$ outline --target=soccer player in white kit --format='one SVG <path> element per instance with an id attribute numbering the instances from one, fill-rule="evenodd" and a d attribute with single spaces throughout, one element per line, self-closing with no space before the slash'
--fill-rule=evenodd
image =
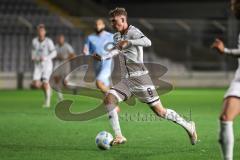
<path id="1" fill-rule="evenodd" d="M 45 100 L 43 106 L 44 107 L 50 107 L 51 93 L 51 89 L 49 83 L 49 79 L 51 75 L 53 68 L 53 66 L 52 59 L 56 57 L 57 53 L 53 42 L 50 38 L 46 37 L 46 32 L 45 25 L 40 23 L 37 27 L 37 37 L 32 40 L 32 52 L 31 56 L 32 60 L 34 63 L 34 67 L 33 78 L 32 87 L 38 89 L 42 88 L 44 92 L 45 96 Z"/>
<path id="2" fill-rule="evenodd" d="M 59 34 L 57 38 L 57 42 L 56 47 L 57 55 L 54 60 L 54 70 L 59 66 L 61 65 L 68 60 L 72 59 L 72 58 L 76 57 L 76 55 L 73 48 L 69 43 L 65 42 L 65 38 L 63 34 Z M 67 79 L 63 79 L 65 80 L 62 82 L 60 80 L 70 73 L 71 69 L 71 68 L 70 64 L 65 64 L 63 68 L 57 72 L 53 78 L 54 78 L 54 81 L 59 87 L 57 94 L 58 96 L 58 101 L 59 101 L 63 100 L 63 96 L 61 92 L 61 88 L 59 83 L 63 83 L 64 86 L 67 86 Z"/>
<path id="3" fill-rule="evenodd" d="M 234 56 L 239 59 L 238 60 L 238 68 L 235 73 L 235 76 L 230 85 L 230 86 L 224 96 L 224 99 L 222 111 L 220 115 L 220 127 L 219 138 L 219 142 L 221 146 L 222 155 L 224 160 L 231 160 L 233 159 L 234 139 L 233 122 L 236 117 L 240 114 L 240 35 L 239 33 L 238 42 L 238 48 L 236 49 L 230 49 L 225 47 L 224 43 L 220 39 L 216 39 L 212 46 L 212 47 L 217 49 L 218 50 L 220 54 L 230 55 Z M 231 3 L 231 9 L 238 19 L 240 14 L 239 10 L 236 5 L 240 3 L 239 1 L 232 0 Z"/>
<path id="4" fill-rule="evenodd" d="M 182 127 L 186 130 L 193 146 L 197 141 L 197 135 L 195 127 L 195 123 L 191 121 L 189 122 L 187 121 L 177 113 L 173 110 L 164 108 L 160 101 L 159 97 L 146 68 L 143 63 L 143 47 L 147 47 L 151 46 L 151 41 L 138 29 L 132 25 L 128 25 L 127 18 L 127 11 L 123 8 L 116 8 L 109 12 L 112 26 L 117 32 L 114 36 L 114 40 L 117 48 L 108 54 L 113 54 L 113 52 L 119 51 L 120 67 L 123 74 L 121 79 L 119 83 L 113 86 L 108 92 L 105 98 L 104 102 L 108 111 L 109 118 L 110 122 L 115 134 L 115 138 L 112 142 L 112 145 L 121 144 L 127 142 L 126 138 L 122 135 L 117 112 L 115 108 L 119 102 L 124 101 L 128 99 L 134 94 L 138 99 L 144 103 L 148 104 L 153 111 L 156 115 L 176 123 Z M 104 56 L 99 55 L 95 55 L 95 58 L 104 59 Z"/>

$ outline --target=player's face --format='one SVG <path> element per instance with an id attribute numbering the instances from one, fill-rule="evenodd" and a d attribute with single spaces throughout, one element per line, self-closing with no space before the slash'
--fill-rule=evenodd
<path id="1" fill-rule="evenodd" d="M 97 20 L 95 26 L 97 32 L 101 32 L 105 27 L 105 25 L 103 21 L 101 20 Z"/>
<path id="2" fill-rule="evenodd" d="M 113 27 L 116 31 L 121 32 L 124 30 L 124 26 L 126 22 L 125 21 L 124 17 L 120 16 L 116 16 L 114 17 L 113 17 L 110 19 L 112 27 Z"/>
<path id="3" fill-rule="evenodd" d="M 38 35 L 40 39 L 44 39 L 46 34 L 46 30 L 44 28 L 40 28 L 36 31 L 38 31 Z"/>
<path id="4" fill-rule="evenodd" d="M 64 44 L 65 40 L 64 36 L 59 36 L 58 39 L 58 41 L 60 45 Z"/>
<path id="5" fill-rule="evenodd" d="M 240 17 L 240 0 L 231 0 L 230 4 L 230 8 L 233 13 L 236 17 L 237 18 L 239 19 Z"/>

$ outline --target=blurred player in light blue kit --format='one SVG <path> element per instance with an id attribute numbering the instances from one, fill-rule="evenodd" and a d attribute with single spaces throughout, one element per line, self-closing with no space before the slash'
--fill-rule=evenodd
<path id="1" fill-rule="evenodd" d="M 113 34 L 109 32 L 105 31 L 105 24 L 103 20 L 101 19 L 97 19 L 95 23 L 95 33 L 89 35 L 86 39 L 83 51 L 84 55 L 92 55 L 96 54 L 100 55 L 104 55 L 108 54 L 108 50 L 107 52 L 105 48 L 109 43 L 113 43 Z M 100 61 L 94 61 L 94 66 L 96 78 L 96 86 L 104 93 L 105 93 L 109 90 L 110 84 L 110 78 L 112 69 L 112 59 L 106 59 L 108 60 Z"/>
<path id="2" fill-rule="evenodd" d="M 113 34 L 109 32 L 105 31 L 105 24 L 103 20 L 104 19 L 97 19 L 95 22 L 95 33 L 92 34 L 87 37 L 83 50 L 84 55 L 91 55 L 93 56 L 97 54 L 98 55 L 105 56 L 103 55 L 108 55 L 109 53 L 106 49 L 109 44 L 113 44 L 114 40 L 113 39 Z M 110 76 L 111 78 L 112 66 L 112 58 L 108 58 L 108 59 L 101 61 L 94 60 L 94 64 L 96 79 L 96 85 L 105 95 L 109 90 L 111 85 Z M 120 110 L 118 106 L 113 109 L 117 111 L 118 113 Z"/>

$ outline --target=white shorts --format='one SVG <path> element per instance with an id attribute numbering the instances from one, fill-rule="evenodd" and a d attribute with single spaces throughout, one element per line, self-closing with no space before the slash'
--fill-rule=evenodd
<path id="1" fill-rule="evenodd" d="M 151 106 L 155 106 L 156 104 L 161 103 L 157 92 L 149 75 L 147 74 L 145 75 L 144 75 L 136 77 L 131 77 L 126 79 L 122 79 L 119 83 L 113 86 L 113 87 L 107 92 L 112 94 L 117 98 L 118 102 L 125 101 L 129 99 L 130 97 L 134 96 L 140 100 L 141 102 L 146 103 Z"/>
<path id="2" fill-rule="evenodd" d="M 48 82 L 52 73 L 53 65 L 51 61 L 44 61 L 40 63 L 35 63 L 34 65 L 33 80 L 35 80 L 39 81 Z"/>
<path id="3" fill-rule="evenodd" d="M 240 99 L 240 82 L 235 80 L 233 80 L 230 85 L 230 86 L 224 96 L 224 98 L 231 97 L 229 96 L 239 97 Z"/>

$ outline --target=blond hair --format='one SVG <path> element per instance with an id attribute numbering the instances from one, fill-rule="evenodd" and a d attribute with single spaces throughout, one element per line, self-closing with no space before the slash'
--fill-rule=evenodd
<path id="1" fill-rule="evenodd" d="M 127 10 L 126 12 L 125 8 L 117 7 L 114 9 L 110 10 L 109 15 L 109 16 L 113 17 L 118 16 L 123 16 L 127 17 Z"/>

